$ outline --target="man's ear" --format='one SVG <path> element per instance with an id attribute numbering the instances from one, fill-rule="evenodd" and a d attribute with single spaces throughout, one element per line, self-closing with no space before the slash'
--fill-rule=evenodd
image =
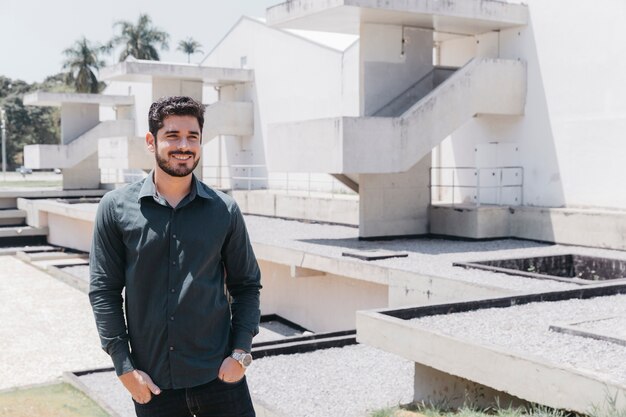
<path id="1" fill-rule="evenodd" d="M 156 139 L 151 132 L 147 132 L 146 135 L 145 139 L 147 148 L 150 152 L 154 153 L 155 151 L 155 143 Z"/>

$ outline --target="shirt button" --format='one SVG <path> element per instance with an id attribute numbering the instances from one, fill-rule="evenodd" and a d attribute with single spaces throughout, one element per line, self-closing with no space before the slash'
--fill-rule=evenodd
<path id="1" fill-rule="evenodd" d="M 172 265 L 176 265 L 176 261 L 172 261 Z"/>
<path id="2" fill-rule="evenodd" d="M 170 291 L 171 293 L 175 293 L 176 291 L 176 289 L 175 288 L 171 288 Z"/>
<path id="3" fill-rule="evenodd" d="M 174 320 L 174 316 L 170 316 L 170 320 L 173 321 Z"/>
<path id="4" fill-rule="evenodd" d="M 175 240 L 176 238 L 176 234 L 173 234 L 172 236 Z"/>
<path id="5" fill-rule="evenodd" d="M 173 351 L 174 349 L 173 345 L 172 347 L 171 345 L 169 348 L 170 351 Z"/>

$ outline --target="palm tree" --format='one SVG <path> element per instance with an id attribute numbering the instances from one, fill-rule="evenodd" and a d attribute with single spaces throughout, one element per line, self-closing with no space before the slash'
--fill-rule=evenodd
<path id="1" fill-rule="evenodd" d="M 84 37 L 74 43 L 72 47 L 65 49 L 63 52 L 66 58 L 63 64 L 63 69 L 69 71 L 66 75 L 66 80 L 69 84 L 73 84 L 77 92 L 84 93 L 98 93 L 100 86 L 97 78 L 95 74 L 99 69 L 105 65 L 104 61 L 100 59 L 99 55 L 103 51 L 103 47 L 97 43 L 92 43 Z"/>
<path id="2" fill-rule="evenodd" d="M 118 45 L 123 45 L 124 48 L 119 57 L 120 62 L 124 61 L 127 57 L 132 56 L 137 59 L 152 60 L 160 60 L 159 54 L 155 45 L 160 45 L 160 49 L 167 50 L 168 47 L 169 34 L 153 26 L 150 17 L 146 14 L 140 14 L 136 25 L 128 21 L 119 21 L 114 24 L 114 27 L 121 27 L 121 33 L 112 39 L 109 46 Z"/>
<path id="3" fill-rule="evenodd" d="M 190 63 L 190 55 L 197 53 L 203 53 L 203 50 L 201 49 L 202 45 L 198 42 L 190 37 L 185 40 L 179 41 L 177 50 L 181 51 L 187 55 L 188 59 L 188 63 Z"/>

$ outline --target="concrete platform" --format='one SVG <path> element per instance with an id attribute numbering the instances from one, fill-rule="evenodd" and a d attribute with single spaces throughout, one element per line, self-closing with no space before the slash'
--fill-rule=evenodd
<path id="1" fill-rule="evenodd" d="M 110 66 L 101 69 L 99 77 L 103 80 L 132 81 L 149 82 L 154 77 L 169 79 L 200 80 L 207 84 L 222 85 L 229 85 L 253 81 L 253 71 L 251 70 L 236 68 L 224 68 L 208 67 L 192 64 L 173 63 L 143 60 L 129 60 Z"/>
<path id="2" fill-rule="evenodd" d="M 440 2 L 435 0 L 421 1 L 384 2 L 373 0 L 331 0 L 322 2 L 313 0 L 290 0 L 267 9 L 267 20 L 269 25 L 287 28 L 359 34 L 359 28 L 362 23 L 370 23 L 407 26 L 431 29 L 438 31 L 470 35 L 528 24 L 528 7 L 524 5 L 491 0 L 473 1 L 463 1 L 459 0 Z"/>
<path id="3" fill-rule="evenodd" d="M 621 250 L 626 250 L 626 211 L 622 210 L 575 208 L 549 208 L 518 206 L 499 206 L 458 204 L 456 205 L 432 205 L 429 210 L 430 230 L 431 234 L 479 239 L 512 237 L 565 244 L 588 246 Z"/>
<path id="4" fill-rule="evenodd" d="M 509 395 L 552 407 L 588 413 L 592 405 L 602 405 L 611 396 L 617 398 L 617 410 L 626 406 L 626 373 L 611 370 L 611 357 L 617 366 L 622 366 L 626 346 L 609 349 L 604 341 L 584 344 L 580 339 L 549 332 L 548 326 L 538 325 L 541 315 L 520 311 L 531 324 L 525 325 L 519 324 L 508 315 L 506 311 L 539 305 L 544 313 L 553 305 L 551 316 L 562 318 L 574 310 L 583 315 L 592 311 L 602 315 L 608 297 L 626 293 L 626 285 L 588 287 L 582 290 L 555 292 L 451 304 L 445 304 L 392 310 L 388 309 L 357 313 L 357 337 L 359 341 L 402 356 L 415 362 L 424 378 L 423 367 L 427 367 L 431 378 L 438 380 L 438 387 L 431 392 L 432 385 L 416 377 L 414 400 L 441 401 L 442 389 L 447 387 L 448 394 L 461 379 L 495 390 L 494 394 Z M 585 299 L 587 304 L 575 304 L 565 313 L 559 303 L 579 301 Z M 552 348 L 557 345 L 566 349 L 571 348 L 575 353 L 571 356 Z M 498 335 L 505 328 L 517 336 Z M 624 311 L 626 305 L 616 299 L 612 305 L 621 305 Z M 559 338 L 548 344 L 542 341 L 547 338 Z M 466 332 L 459 329 L 470 327 Z"/>
<path id="5" fill-rule="evenodd" d="M 243 213 L 289 219 L 324 222 L 357 226 L 359 222 L 359 204 L 358 195 L 331 195 L 327 193 L 315 193 L 311 196 L 304 193 L 290 193 L 273 190 L 233 190 L 231 194 L 235 198 Z"/>
<path id="6" fill-rule="evenodd" d="M 66 198 L 73 197 L 95 197 L 102 196 L 110 190 L 98 189 L 68 190 L 56 189 L 39 189 L 27 188 L 29 189 L 15 190 L 0 190 L 0 209 L 8 208 L 13 209 L 18 208 L 17 202 L 18 198 L 35 199 Z"/>

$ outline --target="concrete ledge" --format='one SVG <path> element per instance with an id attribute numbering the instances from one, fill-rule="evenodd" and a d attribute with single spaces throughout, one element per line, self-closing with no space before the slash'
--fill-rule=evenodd
<path id="1" fill-rule="evenodd" d="M 192 64 L 188 64 L 140 60 L 128 60 L 114 65 L 103 68 L 100 72 L 100 79 L 108 80 L 150 82 L 152 77 L 181 79 L 190 80 L 201 80 L 208 84 L 221 85 L 227 85 L 252 81 L 254 72 L 251 70 L 236 68 L 208 67 Z"/>
<path id="2" fill-rule="evenodd" d="M 388 300 L 388 306 L 398 306 L 414 304 L 427 305 L 440 302 L 454 300 L 466 300 L 479 299 L 492 296 L 510 295 L 513 291 L 508 289 L 461 281 L 439 276 L 430 276 L 413 272 L 376 265 L 348 259 L 341 259 L 318 255 L 299 250 L 274 246 L 253 242 L 253 247 L 256 255 L 259 260 L 285 265 L 295 268 L 303 268 L 372 283 L 385 285 L 389 287 Z"/>
<path id="3" fill-rule="evenodd" d="M 233 190 L 232 195 L 239 205 L 243 213 L 283 218 L 316 221 L 357 226 L 359 222 L 359 203 L 358 196 L 347 196 L 324 197 L 316 196 L 310 197 L 305 195 L 289 194 L 267 190 L 246 191 L 242 190 Z"/>
<path id="4" fill-rule="evenodd" d="M 537 357 L 530 357 L 504 350 L 500 348 L 477 344 L 436 332 L 411 321 L 385 314 L 389 309 L 373 311 L 357 311 L 357 340 L 398 355 L 456 377 L 460 377 L 527 400 L 552 407 L 571 410 L 581 413 L 588 413 L 591 406 L 603 404 L 608 395 L 613 396 L 616 392 L 617 410 L 626 406 L 626 388 L 597 374 L 581 370 L 567 369 L 556 363 L 549 363 Z M 412 317 L 419 317 L 419 311 L 424 311 L 428 308 L 438 307 L 440 315 L 449 310 L 450 304 L 441 306 L 421 307 L 396 311 L 393 315 L 404 316 L 405 311 Z M 498 300 L 482 300 L 480 305 L 492 302 L 498 303 Z M 540 297 L 540 295 L 530 295 L 527 297 Z M 549 300 L 551 293 L 545 293 Z M 623 291 L 623 287 L 614 291 Z"/>
<path id="5" fill-rule="evenodd" d="M 24 105 L 37 106 L 52 106 L 59 107 L 63 104 L 97 104 L 101 106 L 107 106 L 111 107 L 120 106 L 130 106 L 134 105 L 134 96 L 109 95 L 99 94 L 65 93 L 53 93 L 40 91 L 36 91 L 32 93 L 24 95 L 23 101 Z"/>
<path id="6" fill-rule="evenodd" d="M 291 0 L 268 8 L 266 14 L 268 24 L 272 26 L 357 34 L 361 23 L 372 23 L 411 26 L 462 34 L 475 34 L 517 26 L 527 25 L 528 21 L 528 6 L 492 0 L 470 1 L 450 0 L 443 2 L 435 0 L 415 1 L 389 1 L 383 2 L 375 0 Z"/>
<path id="7" fill-rule="evenodd" d="M 37 236 L 44 236 L 48 234 L 48 228 L 40 228 L 28 226 L 10 226 L 0 228 L 0 238 L 16 237 Z"/>
<path id="8" fill-rule="evenodd" d="M 626 250 L 626 211 L 597 209 L 569 208 L 510 207 L 500 206 L 444 205 L 433 205 L 430 209 L 430 233 L 438 235 L 454 236 L 477 239 L 510 237 L 576 245 L 622 250 Z"/>

